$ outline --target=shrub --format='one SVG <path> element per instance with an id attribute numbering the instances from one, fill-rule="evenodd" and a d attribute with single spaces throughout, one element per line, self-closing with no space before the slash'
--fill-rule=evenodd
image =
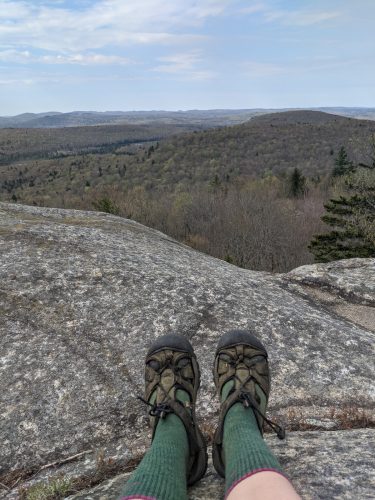
<path id="1" fill-rule="evenodd" d="M 111 199 L 107 197 L 104 197 L 96 201 L 93 202 L 93 206 L 95 210 L 115 215 L 119 215 L 120 211 L 119 207 Z"/>

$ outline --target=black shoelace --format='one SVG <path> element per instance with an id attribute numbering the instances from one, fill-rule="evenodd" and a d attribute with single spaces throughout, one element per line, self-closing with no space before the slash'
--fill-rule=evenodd
<path id="1" fill-rule="evenodd" d="M 285 439 L 285 429 L 281 426 L 267 418 L 259 409 L 257 404 L 254 402 L 253 398 L 249 393 L 244 391 L 241 388 L 241 392 L 239 398 L 245 408 L 251 407 L 254 411 L 258 413 L 260 416 L 269 426 L 277 435 L 277 437 L 281 440 Z"/>
<path id="2" fill-rule="evenodd" d="M 173 412 L 172 408 L 167 404 L 169 403 L 160 403 L 158 404 L 154 403 L 154 404 L 150 403 L 140 396 L 136 397 L 145 404 L 151 407 L 149 411 L 149 415 L 155 417 L 163 419 L 169 414 Z"/>

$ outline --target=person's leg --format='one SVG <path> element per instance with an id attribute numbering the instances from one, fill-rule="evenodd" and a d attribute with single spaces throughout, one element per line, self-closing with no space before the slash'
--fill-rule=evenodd
<path id="1" fill-rule="evenodd" d="M 221 410 L 219 424 L 214 440 L 213 457 L 215 468 L 226 480 L 226 497 L 230 500 L 260 499 L 275 498 L 294 500 L 299 498 L 288 479 L 284 476 L 279 462 L 269 449 L 262 437 L 263 424 L 267 405 L 270 383 L 267 356 L 264 346 L 248 331 L 238 330 L 225 333 L 220 341 L 217 349 L 214 368 L 215 383 L 221 397 Z M 275 431 L 281 439 L 285 433 L 280 427 L 272 424 Z"/>
<path id="2" fill-rule="evenodd" d="M 279 500 L 293 500 L 299 498 L 288 479 L 282 473 L 282 469 L 278 461 L 269 449 L 262 437 L 253 410 L 249 408 L 244 408 L 240 402 L 230 408 L 225 418 L 223 444 L 225 460 L 226 493 L 228 500 L 244 500 L 250 498 L 254 500 L 275 500 L 275 491 Z"/>
<path id="3" fill-rule="evenodd" d="M 179 335 L 167 335 L 157 339 L 150 349 L 146 357 L 145 378 L 145 401 L 151 408 L 150 413 L 153 432 L 152 446 L 122 490 L 120 499 L 183 500 L 187 498 L 187 485 L 196 482 L 204 475 L 207 465 L 207 456 L 205 443 L 197 425 L 195 415 L 195 403 L 200 381 L 199 369 L 193 349 L 188 340 Z"/>
<path id="4" fill-rule="evenodd" d="M 147 498 L 169 500 L 179 499 L 183 500 L 187 498 L 187 478 L 186 476 L 189 453 L 189 447 L 187 435 L 182 421 L 175 414 L 170 414 L 164 419 L 158 422 L 151 448 L 146 454 L 136 470 L 126 484 L 122 492 L 122 498 Z M 189 401 L 189 395 L 183 391 L 179 391 L 178 397 Z"/>
<path id="5" fill-rule="evenodd" d="M 277 500 L 300 500 L 301 497 L 297 494 L 289 480 L 279 474 L 269 471 L 256 473 L 240 482 L 231 490 L 226 500 Z"/>

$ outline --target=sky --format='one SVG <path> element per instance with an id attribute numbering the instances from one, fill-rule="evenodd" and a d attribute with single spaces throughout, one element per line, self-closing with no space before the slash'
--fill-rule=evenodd
<path id="1" fill-rule="evenodd" d="M 375 107 L 375 0 L 104 0 L 0 0 L 0 116 L 29 112 L 89 110 L 156 110 L 281 108 L 335 106 L 352 106 Z"/>

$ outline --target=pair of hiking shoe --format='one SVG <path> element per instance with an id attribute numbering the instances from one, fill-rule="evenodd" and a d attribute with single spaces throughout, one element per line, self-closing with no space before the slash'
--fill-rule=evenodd
<path id="1" fill-rule="evenodd" d="M 172 413 L 178 416 L 184 424 L 189 442 L 189 457 L 187 469 L 188 485 L 192 485 L 205 474 L 207 466 L 207 449 L 205 441 L 196 421 L 195 406 L 200 380 L 200 369 L 193 348 L 188 340 L 182 336 L 170 334 L 158 338 L 149 349 L 145 363 L 145 399 L 140 398 L 151 407 L 150 413 L 153 437 L 159 420 Z M 263 434 L 263 426 L 266 421 L 282 440 L 284 436 L 283 429 L 270 421 L 265 416 L 270 388 L 270 376 L 266 349 L 258 339 L 247 330 L 232 330 L 222 336 L 217 347 L 213 370 L 214 380 L 221 402 L 221 407 L 218 426 L 213 439 L 213 464 L 219 474 L 225 478 L 225 462 L 223 454 L 223 438 L 225 417 L 229 409 L 236 403 L 242 403 L 245 408 L 251 408 L 254 412 L 260 432 Z M 190 398 L 179 398 L 180 391 L 185 391 Z M 225 385 L 225 398 L 222 394 Z"/>

